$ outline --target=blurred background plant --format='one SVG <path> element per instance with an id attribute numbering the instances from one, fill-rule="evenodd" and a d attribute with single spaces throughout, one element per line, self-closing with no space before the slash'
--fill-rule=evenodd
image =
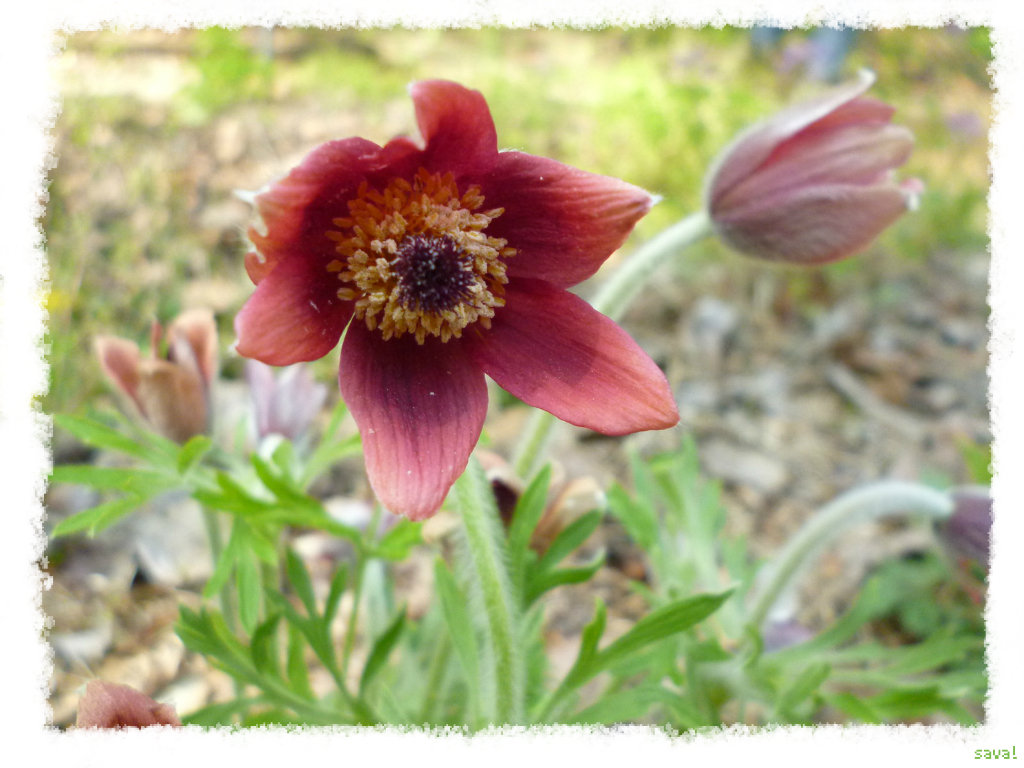
<path id="1" fill-rule="evenodd" d="M 44 228 L 50 269 L 48 344 L 51 384 L 42 409 L 63 414 L 53 442 L 55 463 L 112 464 L 113 447 L 82 424 L 106 423 L 142 442 L 162 484 L 109 473 L 97 483 L 127 481 L 130 501 L 65 493 L 86 475 L 62 469 L 47 501 L 52 524 L 97 502 L 108 506 L 62 530 L 68 534 L 115 523 L 151 491 L 199 489 L 237 515 L 293 492 L 302 500 L 292 554 L 266 547 L 271 532 L 246 520 L 232 528 L 209 598 L 238 578 L 221 610 L 257 651 L 243 670 L 259 677 L 270 672 L 267 640 L 289 608 L 270 595 L 282 590 L 307 602 L 285 639 L 287 683 L 303 691 L 303 675 L 324 675 L 321 634 L 335 614 L 352 615 L 334 580 L 354 555 L 363 569 L 366 628 L 340 650 L 372 668 L 365 691 L 375 711 L 440 723 L 480 720 L 482 689 L 466 694 L 473 653 L 450 634 L 459 663 L 439 661 L 438 639 L 468 621 L 452 608 L 472 585 L 435 558 L 451 552 L 444 514 L 420 531 L 375 526 L 352 432 L 341 407 L 318 415 L 309 456 L 286 441 L 252 443 L 243 360 L 225 353 L 212 395 L 216 434 L 180 448 L 146 438 L 105 414 L 115 400 L 90 349 L 98 334 L 139 338 L 153 318 L 165 324 L 188 307 L 215 311 L 222 351 L 233 342 L 232 318 L 250 290 L 241 264 L 251 209 L 234 195 L 286 172 L 311 148 L 328 139 L 360 134 L 382 143 L 398 133 L 415 133 L 404 85 L 425 76 L 455 79 L 486 94 L 501 144 L 628 180 L 663 196 L 623 252 L 700 207 L 706 166 L 742 127 L 865 66 L 878 74 L 872 95 L 897 106 L 897 121 L 915 132 L 916 148 L 902 174 L 925 180 L 920 209 L 891 228 L 861 257 L 813 271 L 786 270 L 742 260 L 712 238 L 699 244 L 649 288 L 622 321 L 667 372 L 696 447 L 671 434 L 630 439 L 630 461 L 617 443 L 569 429 L 556 446 L 555 488 L 583 480 L 609 492 L 611 516 L 587 515 L 601 494 L 582 506 L 551 500 L 544 518 L 561 508 L 572 535 L 560 545 L 571 575 L 559 574 L 555 556 L 524 589 L 530 631 L 526 694 L 533 715 L 581 723 L 647 718 L 685 728 L 728 722 L 971 720 L 981 719 L 984 573 L 944 555 L 925 526 L 893 521 L 865 528 L 822 558 L 817 581 L 799 595 L 792 617 L 751 640 L 736 617 L 756 570 L 814 510 L 855 484 L 891 475 L 937 487 L 989 482 L 985 368 L 990 44 L 985 29 L 789 30 L 663 28 L 621 30 L 347 30 L 259 29 L 75 34 L 53 64 L 62 99 Z M 171 629 L 167 616 L 143 627 L 137 589 L 129 600 L 110 585 L 132 583 L 106 573 L 108 582 L 60 582 L 46 609 L 56 616 L 55 721 L 70 722 L 84 632 L 95 632 L 81 606 L 99 604 L 122 624 L 100 637 L 98 656 L 126 657 Z M 688 599 L 697 590 L 735 590 L 712 620 L 641 644 L 661 661 L 641 671 L 619 657 L 575 655 L 604 631 L 621 639 L 647 614 Z M 199 606 L 194 582 L 175 586 L 172 603 L 190 605 L 179 625 L 190 647 L 231 668 L 237 648 Z M 222 688 L 194 698 L 243 704 L 205 710 L 195 722 L 302 718 L 273 684 L 259 701 Z M 522 428 L 522 407 L 505 395 L 488 418 L 483 441 L 504 456 Z M 164 671 L 126 680 L 151 694 L 207 669 L 178 649 Z M 71 566 L 79 541 L 62 537 L 49 550 L 51 571 Z M 337 353 L 309 366 L 319 381 L 336 381 Z M 427 669 L 410 689 L 410 704 L 391 699 L 388 683 L 407 680 Z M 568 689 L 545 689 L 541 649 Z M 334 715 L 361 719 L 349 702 L 329 700 Z M 301 568 L 318 591 L 314 618 Z M 316 537 L 316 520 L 335 533 L 333 544 Z M 241 489 L 215 479 L 219 472 L 242 478 Z M 520 531 L 516 557 L 530 560 Z M 69 613 L 62 589 L 82 604 Z M 636 508 L 653 515 L 637 528 Z"/>

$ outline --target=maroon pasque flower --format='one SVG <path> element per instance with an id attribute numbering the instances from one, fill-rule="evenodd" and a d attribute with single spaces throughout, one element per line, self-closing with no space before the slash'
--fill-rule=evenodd
<path id="1" fill-rule="evenodd" d="M 751 256 L 799 264 L 815 264 L 836 261 L 862 249 L 913 205 L 922 187 L 920 180 L 893 181 L 891 171 L 905 162 L 913 146 L 913 136 L 905 127 L 890 125 L 893 107 L 862 95 L 874 82 L 873 74 L 863 71 L 857 80 L 835 88 L 816 99 L 790 107 L 742 133 L 719 157 L 708 176 L 706 205 L 717 233 L 728 245 Z"/>
<path id="2" fill-rule="evenodd" d="M 622 329 L 566 289 L 593 275 L 652 205 L 651 195 L 635 186 L 517 151 L 498 151 L 494 125 L 483 95 L 452 82 L 426 81 L 410 87 L 423 144 L 401 136 L 382 147 L 359 137 L 329 142 L 314 150 L 297 168 L 254 198 L 266 232 L 249 231 L 256 250 L 246 257 L 246 268 L 257 288 L 235 319 L 238 353 L 275 366 L 326 356 L 347 329 L 341 351 L 339 386 L 362 435 L 368 475 L 374 491 L 389 509 L 419 520 L 437 511 L 453 481 L 462 473 L 481 432 L 487 405 L 485 373 L 514 395 L 573 424 L 612 435 L 670 427 L 679 416 L 664 374 Z"/>

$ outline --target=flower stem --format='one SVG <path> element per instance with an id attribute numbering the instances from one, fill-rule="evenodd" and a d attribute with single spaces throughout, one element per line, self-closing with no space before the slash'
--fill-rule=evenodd
<path id="1" fill-rule="evenodd" d="M 353 604 L 343 644 L 341 667 L 341 675 L 343 682 L 346 678 L 351 655 L 354 645 L 355 635 L 359 609 L 362 596 L 362 590 L 367 562 L 367 558 L 364 545 L 359 545 L 356 552 L 356 561 L 353 576 Z M 374 504 L 371 521 L 366 531 L 366 541 L 371 540 L 375 536 L 379 523 L 381 511 L 379 504 Z"/>
<path id="2" fill-rule="evenodd" d="M 525 705 L 525 667 L 518 641 L 518 604 L 509 574 L 503 533 L 493 495 L 483 470 L 475 458 L 471 458 L 469 465 L 454 487 L 456 503 L 462 518 L 469 567 L 474 575 L 482 597 L 490 652 L 486 656 L 492 664 L 491 679 L 494 699 L 491 714 L 496 724 L 514 724 L 522 722 Z"/>
<path id="3" fill-rule="evenodd" d="M 647 282 L 659 267 L 676 256 L 685 248 L 710 235 L 713 231 L 711 222 L 705 211 L 701 210 L 665 229 L 638 249 L 601 286 L 592 303 L 593 307 L 613 320 L 619 320 Z M 515 473 L 528 481 L 537 470 L 555 420 L 553 415 L 539 410 L 533 416 L 519 444 L 514 461 Z"/>
<path id="4" fill-rule="evenodd" d="M 896 481 L 880 481 L 849 491 L 818 510 L 802 527 L 768 566 L 758 587 L 753 590 L 749 620 L 754 627 L 761 628 L 773 608 L 820 553 L 846 529 L 855 524 L 902 514 L 915 514 L 932 519 L 944 519 L 951 515 L 954 507 L 953 501 L 948 494 L 918 484 Z"/>

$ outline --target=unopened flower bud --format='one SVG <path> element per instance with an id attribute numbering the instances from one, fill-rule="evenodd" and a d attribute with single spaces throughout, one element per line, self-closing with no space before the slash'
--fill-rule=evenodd
<path id="1" fill-rule="evenodd" d="M 105 374 L 132 401 L 140 416 L 162 435 L 178 442 L 184 442 L 194 435 L 205 432 L 209 425 L 210 386 L 216 373 L 217 349 L 217 334 L 213 315 L 207 310 L 191 310 L 177 317 L 166 330 L 166 351 L 160 349 L 163 333 L 159 324 L 154 323 L 152 330 L 152 348 L 150 357 L 142 358 L 137 343 L 121 338 L 102 336 L 95 339 L 95 349 Z"/>
<path id="2" fill-rule="evenodd" d="M 906 211 L 913 208 L 923 187 L 919 180 L 894 181 L 891 171 L 908 160 L 914 140 L 908 129 L 890 124 L 893 107 L 862 95 L 875 80 L 870 72 L 862 72 L 858 80 L 838 87 L 816 99 L 789 108 L 743 132 L 722 154 L 707 177 L 706 207 L 719 237 L 732 248 L 753 257 L 804 265 L 840 260 L 862 249 Z"/>
<path id="3" fill-rule="evenodd" d="M 940 535 L 957 557 L 975 561 L 987 570 L 989 562 L 991 528 L 992 528 L 992 501 L 989 489 L 981 486 L 971 486 L 955 489 L 951 494 L 955 505 L 953 513 L 943 524 L 940 529 Z"/>

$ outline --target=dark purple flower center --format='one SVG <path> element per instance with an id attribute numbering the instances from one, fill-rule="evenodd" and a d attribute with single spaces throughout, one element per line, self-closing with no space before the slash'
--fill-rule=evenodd
<path id="1" fill-rule="evenodd" d="M 451 237 L 416 235 L 404 238 L 399 245 L 390 266 L 398 278 L 399 300 L 404 307 L 417 312 L 438 313 L 453 309 L 467 298 L 475 281 L 471 256 L 462 250 Z"/>

